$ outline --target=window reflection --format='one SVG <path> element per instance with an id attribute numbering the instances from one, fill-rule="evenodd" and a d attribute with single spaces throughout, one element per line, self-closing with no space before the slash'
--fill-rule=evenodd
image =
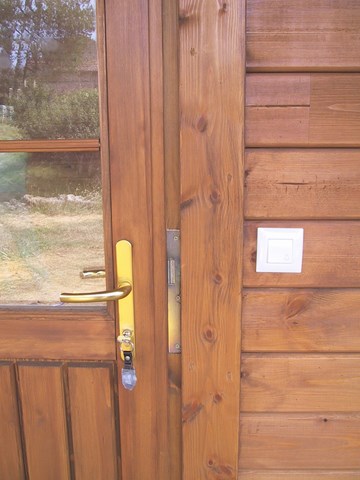
<path id="1" fill-rule="evenodd" d="M 97 61 L 94 1 L 87 0 L 3 0 L 0 4 L 0 126 L 0 139 L 27 139 L 94 138 L 98 137 L 99 122 L 98 118 Z"/>
<path id="2" fill-rule="evenodd" d="M 85 268 L 104 266 L 104 252 L 101 192 L 100 161 L 98 153 L 45 153 L 37 154 L 15 153 L 0 153 L 0 304 L 45 304 L 58 303 L 59 293 L 65 288 L 70 291 L 90 291 L 105 289 L 104 279 L 82 280 L 79 274 Z"/>

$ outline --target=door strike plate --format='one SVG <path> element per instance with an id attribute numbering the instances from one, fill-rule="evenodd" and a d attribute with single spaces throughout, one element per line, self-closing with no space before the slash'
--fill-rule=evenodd
<path id="1" fill-rule="evenodd" d="M 181 353 L 181 294 L 180 271 L 180 230 L 171 229 L 167 231 L 167 253 L 168 287 L 168 353 Z"/>

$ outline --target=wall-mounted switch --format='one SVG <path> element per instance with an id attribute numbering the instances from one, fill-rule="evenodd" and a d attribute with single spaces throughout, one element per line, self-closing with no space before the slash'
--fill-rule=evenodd
<path id="1" fill-rule="evenodd" d="M 302 269 L 303 245 L 303 238 L 304 230 L 301 228 L 257 228 L 257 249 L 256 272 L 266 272 L 301 273 Z"/>

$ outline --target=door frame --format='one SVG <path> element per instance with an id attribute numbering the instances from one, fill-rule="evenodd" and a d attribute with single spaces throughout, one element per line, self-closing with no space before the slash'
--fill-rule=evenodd
<path id="1" fill-rule="evenodd" d="M 208 2 L 180 0 L 180 127 L 181 145 L 180 152 L 181 174 L 182 339 L 183 479 L 190 480 L 209 478 L 237 478 L 239 457 L 241 321 L 243 245 L 244 132 L 245 60 L 245 0 Z"/>
<path id="2" fill-rule="evenodd" d="M 124 390 L 119 379 L 120 432 L 123 479 L 170 478 L 169 463 L 167 367 L 166 234 L 165 230 L 163 117 L 162 4 L 161 0 L 106 0 L 105 6 L 106 52 L 107 68 L 108 128 L 111 190 L 112 237 L 113 248 L 118 240 L 127 238 L 133 245 L 134 292 L 135 312 L 136 350 L 135 366 L 138 379 L 137 387 L 130 392 Z"/>

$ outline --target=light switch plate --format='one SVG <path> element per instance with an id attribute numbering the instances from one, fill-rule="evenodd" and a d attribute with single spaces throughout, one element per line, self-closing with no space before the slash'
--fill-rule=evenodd
<path id="1" fill-rule="evenodd" d="M 303 243 L 304 229 L 300 228 L 257 228 L 257 249 L 256 272 L 260 272 L 301 273 L 302 269 Z"/>

